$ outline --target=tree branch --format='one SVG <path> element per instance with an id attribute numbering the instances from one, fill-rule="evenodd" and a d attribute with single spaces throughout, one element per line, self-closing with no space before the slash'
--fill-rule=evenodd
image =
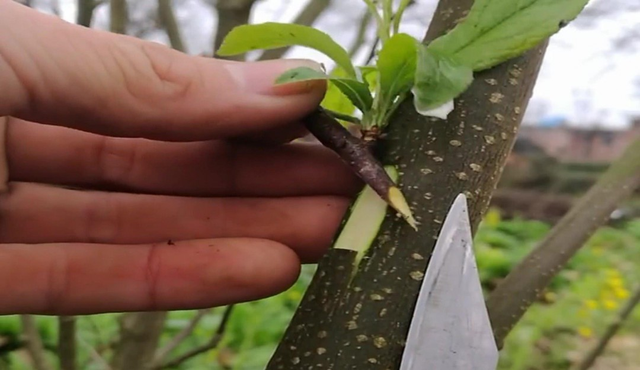
<path id="1" fill-rule="evenodd" d="M 96 0 L 77 0 L 77 9 L 76 24 L 86 27 L 91 27 L 94 11 L 98 4 L 97 4 Z"/>
<path id="2" fill-rule="evenodd" d="M 372 14 L 367 10 L 365 10 L 360 22 L 358 29 L 356 33 L 356 36 L 352 45 L 349 49 L 349 54 L 352 59 L 364 44 L 366 40 L 366 32 L 368 27 L 371 22 L 372 18 Z"/>
<path id="3" fill-rule="evenodd" d="M 294 20 L 292 23 L 303 25 L 311 26 L 324 11 L 329 7 L 331 0 L 311 0 L 308 4 Z M 264 51 L 258 60 L 269 60 L 281 58 L 290 48 L 278 48 Z"/>
<path id="4" fill-rule="evenodd" d="M 234 28 L 239 25 L 248 24 L 252 8 L 256 0 L 218 0 L 216 6 L 218 22 L 217 29 L 215 33 L 214 44 L 214 55 L 219 48 L 227 34 Z M 244 60 L 245 56 L 243 53 L 235 56 L 223 57 L 217 57 L 223 59 L 240 60 Z"/>
<path id="5" fill-rule="evenodd" d="M 204 317 L 211 312 L 211 309 L 202 309 L 197 311 L 196 315 L 192 318 L 187 326 L 181 331 L 168 343 L 157 351 L 154 359 L 152 368 L 161 367 L 161 365 L 165 360 L 167 356 L 181 344 L 184 340 L 190 336 L 201 320 Z"/>
<path id="6" fill-rule="evenodd" d="M 58 356 L 61 370 L 76 370 L 76 318 L 72 316 L 60 316 L 58 319 L 59 334 L 58 332 Z"/>
<path id="7" fill-rule="evenodd" d="M 408 330 L 424 273 L 443 222 L 455 197 L 462 192 L 467 196 L 471 223 L 474 233 L 487 208 L 503 167 L 515 140 L 515 134 L 532 93 L 547 43 L 543 42 L 531 50 L 494 68 L 476 73 L 474 82 L 455 102 L 455 107 L 446 121 L 422 116 L 416 111 L 410 98 L 404 101 L 391 119 L 387 130 L 376 151 L 383 164 L 395 164 L 402 172 L 399 183 L 421 224 L 417 232 L 390 211 L 371 246 L 360 259 L 355 251 L 331 248 L 320 261 L 317 271 L 281 342 L 268 365 L 267 370 L 295 367 L 301 369 L 322 365 L 339 369 L 398 370 Z M 429 42 L 449 29 L 472 6 L 473 0 L 441 0 L 424 42 Z"/>
<path id="8" fill-rule="evenodd" d="M 154 368 L 154 370 L 166 368 L 173 368 L 196 356 L 216 348 L 224 335 L 233 310 L 234 305 L 228 305 L 225 309 L 220 323 L 215 333 L 207 343 L 199 347 L 197 347 L 161 365 Z"/>
<path id="9" fill-rule="evenodd" d="M 152 360 L 162 332 L 166 318 L 168 312 L 153 312 L 127 313 L 122 315 L 120 319 L 120 338 L 115 348 L 115 352 L 113 356 L 112 367 L 115 370 L 147 369 Z"/>
<path id="10" fill-rule="evenodd" d="M 616 318 L 607 328 L 605 332 L 596 345 L 579 364 L 576 368 L 576 370 L 586 370 L 592 367 L 596 360 L 604 351 L 609 342 L 618 331 L 631 314 L 635 308 L 640 302 L 640 287 L 639 285 L 635 292 L 620 312 Z"/>
<path id="11" fill-rule="evenodd" d="M 127 33 L 128 13 L 127 3 L 126 0 L 110 0 L 110 31 L 114 33 L 125 34 Z"/>
<path id="12" fill-rule="evenodd" d="M 20 315 L 22 330 L 26 338 L 26 348 L 33 364 L 34 370 L 53 370 L 53 368 L 46 359 L 46 354 L 44 348 L 34 317 L 30 315 Z"/>
<path id="13" fill-rule="evenodd" d="M 624 153 L 598 180 L 591 188 L 553 228 L 539 246 L 514 268 L 489 296 L 487 306 L 497 342 L 500 348 L 505 338 L 531 304 L 535 302 L 540 292 L 544 290 L 553 278 L 566 264 L 584 244 L 595 231 L 609 220 L 611 214 L 622 201 L 630 196 L 640 185 L 640 137 L 630 144 Z"/>
<path id="14" fill-rule="evenodd" d="M 181 36 L 180 29 L 175 16 L 172 5 L 172 0 L 158 0 L 158 14 L 160 22 L 162 26 L 165 30 L 170 41 L 171 47 L 179 51 L 185 52 L 186 50 Z"/>

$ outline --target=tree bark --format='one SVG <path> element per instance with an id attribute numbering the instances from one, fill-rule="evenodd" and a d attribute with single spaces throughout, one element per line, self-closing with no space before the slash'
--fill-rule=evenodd
<path id="1" fill-rule="evenodd" d="M 125 34 L 127 33 L 128 14 L 128 10 L 126 0 L 110 0 L 110 31 L 114 33 Z"/>
<path id="2" fill-rule="evenodd" d="M 59 332 L 58 337 L 58 356 L 61 370 L 76 370 L 76 318 L 72 316 L 59 316 L 58 321 L 59 326 L 58 329 Z"/>
<path id="3" fill-rule="evenodd" d="M 127 370 L 136 369 L 141 370 L 148 369 L 151 364 L 163 330 L 167 312 L 151 312 L 129 313 L 123 315 L 120 319 L 120 337 L 117 343 L 112 363 L 112 370 Z"/>
<path id="4" fill-rule="evenodd" d="M 324 11 L 329 7 L 331 0 L 311 0 L 308 4 L 294 20 L 293 23 L 303 25 L 311 26 Z M 290 48 L 278 48 L 276 49 L 270 49 L 263 52 L 259 58 L 259 60 L 269 60 L 281 58 Z"/>
<path id="5" fill-rule="evenodd" d="M 635 308 L 640 302 L 640 285 L 633 295 L 628 301 L 615 319 L 607 329 L 596 345 L 578 365 L 575 369 L 580 370 L 587 370 L 592 367 L 596 360 L 604 351 L 609 342 L 618 331 L 631 314 Z"/>
<path id="6" fill-rule="evenodd" d="M 252 8 L 256 0 L 219 0 L 216 6 L 218 21 L 217 29 L 215 33 L 214 44 L 214 55 L 219 48 L 227 34 L 234 28 L 239 25 L 248 24 Z M 226 57 L 217 57 L 221 59 L 240 60 L 244 60 L 245 56 L 244 54 L 237 55 Z"/>
<path id="7" fill-rule="evenodd" d="M 596 183 L 554 227 L 537 248 L 512 270 L 490 295 L 487 301 L 487 306 L 497 342 L 500 348 L 505 337 L 543 290 L 597 229 L 606 223 L 619 203 L 630 196 L 640 185 L 640 138 L 632 142 L 623 155 L 600 177 Z"/>
<path id="8" fill-rule="evenodd" d="M 305 369 L 314 366 L 330 369 L 398 369 L 421 281 L 443 221 L 455 197 L 462 192 L 467 196 L 472 227 L 474 233 L 487 208 L 515 139 L 516 133 L 534 86 L 547 43 L 543 43 L 523 55 L 491 69 L 478 73 L 470 88 L 456 100 L 456 107 L 446 121 L 419 116 L 408 99 L 392 118 L 385 138 L 377 152 L 383 163 L 396 165 L 401 172 L 400 183 L 420 224 L 417 233 L 402 219 L 388 215 L 373 244 L 357 267 L 353 265 L 354 251 L 330 249 L 320 262 L 316 273 L 282 340 L 268 366 L 268 370 L 295 368 Z M 424 42 L 427 42 L 444 33 L 470 8 L 473 0 L 441 0 Z M 350 277 L 353 267 L 355 275 Z"/>
<path id="9" fill-rule="evenodd" d="M 171 47 L 179 51 L 185 52 L 186 51 L 177 21 L 173 9 L 171 0 L 158 0 L 158 14 L 160 22 L 165 30 L 170 41 Z"/>
<path id="10" fill-rule="evenodd" d="M 45 351 L 34 317 L 30 315 L 20 315 L 23 332 L 26 338 L 26 348 L 33 365 L 33 370 L 53 370 L 53 368 L 47 360 Z"/>
<path id="11" fill-rule="evenodd" d="M 77 0 L 77 9 L 76 24 L 86 27 L 91 27 L 93 16 L 94 11 L 97 5 L 96 0 Z"/>

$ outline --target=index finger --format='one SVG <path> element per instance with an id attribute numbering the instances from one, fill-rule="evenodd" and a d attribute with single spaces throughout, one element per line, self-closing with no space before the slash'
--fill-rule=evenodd
<path id="1" fill-rule="evenodd" d="M 187 55 L 159 44 L 74 25 L 10 1 L 0 1 L 0 116 L 8 115 L 41 123 L 59 125 L 110 136 L 137 137 L 169 141 L 205 140 L 260 132 L 296 121 L 318 105 L 325 91 L 325 82 L 305 82 L 275 88 L 272 83 L 278 75 L 288 69 L 303 65 L 320 68 L 312 61 L 280 60 L 261 62 L 234 62 Z"/>

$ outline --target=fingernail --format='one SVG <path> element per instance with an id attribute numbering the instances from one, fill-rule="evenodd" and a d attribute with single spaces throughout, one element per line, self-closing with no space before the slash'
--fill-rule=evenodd
<path id="1" fill-rule="evenodd" d="M 275 81 L 281 74 L 290 69 L 301 67 L 308 67 L 322 72 L 322 68 L 320 64 L 309 60 L 297 59 L 274 60 L 254 62 L 243 62 L 226 64 L 225 66 L 237 83 L 240 88 L 248 92 L 264 95 L 295 95 L 307 93 L 324 85 L 325 81 L 320 80 L 306 81 L 276 85 Z"/>

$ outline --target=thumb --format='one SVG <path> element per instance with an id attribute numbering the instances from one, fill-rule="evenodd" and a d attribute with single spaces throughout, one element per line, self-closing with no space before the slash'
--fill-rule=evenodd
<path id="1" fill-rule="evenodd" d="M 303 65 L 319 69 L 319 64 L 301 60 L 280 60 L 261 62 L 235 62 L 187 55 L 155 43 L 77 26 L 10 1 L 0 1 L 0 117 L 7 115 L 42 123 L 63 126 L 110 136 L 135 137 L 172 141 L 203 140 L 254 133 L 292 123 L 316 107 L 322 99 L 325 89 L 325 82 L 304 82 L 278 87 L 272 85 L 276 77 L 288 69 Z"/>

